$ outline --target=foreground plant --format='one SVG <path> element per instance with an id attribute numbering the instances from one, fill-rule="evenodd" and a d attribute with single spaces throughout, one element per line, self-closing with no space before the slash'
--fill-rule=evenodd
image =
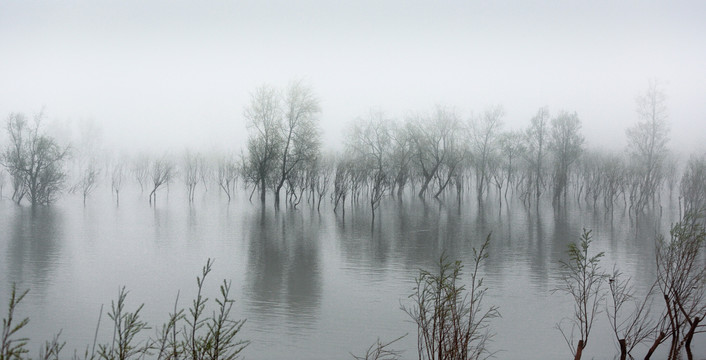
<path id="1" fill-rule="evenodd" d="M 0 340 L 0 360 L 6 360 L 21 359 L 24 354 L 28 353 L 26 346 L 29 340 L 28 338 L 15 338 L 18 332 L 29 323 L 29 318 L 25 318 L 21 320 L 16 325 L 14 322 L 14 318 L 16 307 L 25 297 L 29 290 L 26 290 L 18 295 L 16 291 L 16 285 L 13 283 L 8 310 L 8 316 L 2 320 L 2 332 Z"/>
<path id="2" fill-rule="evenodd" d="M 202 295 L 202 291 L 205 278 L 210 273 L 213 262 L 210 258 L 203 268 L 201 276 L 197 278 L 198 291 L 196 299 L 192 301 L 192 306 L 189 310 L 189 315 L 186 319 L 187 324 L 184 328 L 185 339 L 182 347 L 191 360 L 212 359 L 224 359 L 229 360 L 236 359 L 250 341 L 238 340 L 236 338 L 246 320 L 233 320 L 230 315 L 234 301 L 230 296 L 231 283 L 224 280 L 220 287 L 220 297 L 215 300 L 217 308 L 210 317 L 204 318 L 203 316 L 208 300 Z M 178 355 L 174 358 L 179 358 L 178 353 L 173 351 Z M 170 318 L 174 318 L 173 314 Z"/>
<path id="3" fill-rule="evenodd" d="M 561 333 L 570 349 L 575 360 L 581 359 L 582 353 L 587 345 L 595 318 L 600 312 L 600 305 L 605 296 L 601 288 L 607 276 L 601 272 L 599 265 L 600 260 L 604 255 L 603 251 L 590 257 L 588 252 L 591 242 L 591 231 L 584 229 L 579 244 L 570 243 L 568 251 L 569 261 L 562 261 L 561 265 L 565 272 L 562 280 L 563 284 L 553 291 L 561 291 L 571 296 L 574 304 L 574 315 L 569 320 L 571 326 L 569 330 L 560 323 L 555 326 Z M 578 329 L 579 335 L 578 343 L 574 343 L 575 330 Z"/>
<path id="4" fill-rule="evenodd" d="M 359 360 L 399 360 L 401 357 L 401 351 L 392 349 L 391 345 L 408 335 L 406 334 L 391 341 L 383 343 L 379 338 L 369 347 L 364 355 L 358 356 L 351 354 L 354 359 Z"/>
<path id="5" fill-rule="evenodd" d="M 149 325 L 140 318 L 144 304 L 139 305 L 134 311 L 129 311 L 126 304 L 128 292 L 125 287 L 120 287 L 117 299 L 111 302 L 111 308 L 107 315 L 112 321 L 113 337 L 108 343 L 98 343 L 98 336 L 103 309 L 101 308 L 92 348 L 87 347 L 82 357 L 74 352 L 73 360 L 116 360 L 143 359 L 154 356 L 160 360 L 214 360 L 218 359 L 235 360 L 250 342 L 237 338 L 246 320 L 234 320 L 231 313 L 234 301 L 230 295 L 231 283 L 224 280 L 220 287 L 220 296 L 214 300 L 216 305 L 210 316 L 205 315 L 209 299 L 203 296 L 202 291 L 206 276 L 210 273 L 213 262 L 210 258 L 197 278 L 198 293 L 188 312 L 188 319 L 184 309 L 178 309 L 179 293 L 176 299 L 173 312 L 169 313 L 169 320 L 159 328 L 154 338 L 144 335 L 145 330 L 151 329 Z M 3 319 L 3 326 L 0 341 L 0 360 L 16 360 L 27 359 L 29 338 L 17 337 L 18 332 L 30 322 L 28 317 L 16 323 L 14 319 L 16 308 L 28 292 L 28 290 L 18 295 L 13 284 L 7 319 Z M 39 351 L 39 360 L 58 360 L 65 343 L 59 341 L 60 331 L 51 341 L 47 341 Z"/>
<path id="6" fill-rule="evenodd" d="M 706 238 L 706 230 L 703 225 L 704 217 L 698 213 L 687 213 L 681 220 L 672 227 L 668 242 L 660 235 L 657 240 L 656 258 L 657 266 L 657 284 L 664 300 L 667 314 L 668 334 L 671 338 L 671 344 L 668 354 L 668 359 L 679 359 L 683 349 L 689 359 L 693 359 L 691 344 L 695 334 L 702 331 L 704 327 L 703 320 L 706 315 L 706 267 L 703 263 L 702 251 Z"/>
<path id="7" fill-rule="evenodd" d="M 637 298 L 630 277 L 625 278 L 615 266 L 609 280 L 609 297 L 606 306 L 606 313 L 620 350 L 620 360 L 626 360 L 637 345 L 646 341 L 655 336 L 663 323 L 653 317 L 651 312 L 656 283 L 649 289 L 643 298 Z M 654 340 L 658 344 L 664 337 L 664 333 L 660 332 Z M 649 352 L 647 358 L 653 353 Z M 626 312 L 625 306 L 629 307 Z"/>
<path id="8" fill-rule="evenodd" d="M 439 260 L 438 272 L 433 273 L 425 270 L 420 270 L 420 274 L 416 281 L 415 291 L 410 297 L 414 303 L 410 306 L 402 308 L 418 326 L 418 347 L 419 359 L 437 360 L 442 359 L 475 359 L 492 357 L 493 353 L 489 351 L 488 344 L 494 335 L 490 328 L 490 320 L 500 316 L 497 306 L 483 307 L 483 299 L 487 290 L 479 273 L 480 264 L 488 257 L 487 250 L 490 239 L 490 234 L 478 252 L 474 247 L 473 267 L 470 290 L 460 283 L 463 266 L 460 261 L 451 262 L 446 255 L 442 255 Z"/>
<path id="9" fill-rule="evenodd" d="M 110 344 L 100 344 L 98 354 L 100 358 L 108 360 L 118 359 L 123 360 L 129 359 L 137 355 L 144 357 L 151 348 L 151 342 L 148 340 L 141 341 L 136 337 L 144 330 L 150 329 L 147 323 L 140 320 L 140 313 L 144 306 L 142 303 L 134 312 L 127 312 L 125 306 L 125 300 L 128 293 L 124 287 L 120 287 L 117 302 L 111 302 L 111 312 L 108 313 L 109 318 L 113 321 L 113 338 Z"/>

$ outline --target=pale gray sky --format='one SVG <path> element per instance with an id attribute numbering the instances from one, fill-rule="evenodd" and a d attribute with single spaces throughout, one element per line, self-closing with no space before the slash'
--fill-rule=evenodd
<path id="1" fill-rule="evenodd" d="M 525 127 L 540 106 L 548 106 L 553 114 L 562 109 L 579 112 L 589 144 L 624 146 L 626 128 L 636 121 L 635 97 L 646 89 L 650 77 L 665 82 L 674 146 L 696 146 L 706 139 L 706 1 L 679 2 L 615 1 L 348 1 L 0 1 L 0 119 L 10 112 L 34 113 L 45 106 L 49 119 L 65 122 L 91 118 L 102 127 L 106 144 L 151 149 L 218 146 L 236 151 L 245 146 L 246 132 L 242 114 L 250 92 L 263 83 L 284 87 L 292 79 L 306 79 L 322 102 L 321 122 L 328 147 L 339 143 L 346 123 L 376 107 L 397 118 L 409 111 L 427 111 L 437 103 L 454 107 L 466 118 L 490 105 L 501 104 L 505 107 L 507 128 Z"/>

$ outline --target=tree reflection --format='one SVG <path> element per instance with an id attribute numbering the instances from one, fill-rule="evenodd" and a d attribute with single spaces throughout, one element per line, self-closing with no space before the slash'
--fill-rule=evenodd
<path id="1" fill-rule="evenodd" d="M 61 213 L 52 207 L 35 207 L 29 208 L 17 207 L 13 213 L 9 236 L 10 240 L 6 257 L 8 265 L 8 283 L 25 284 L 21 287 L 31 288 L 34 294 L 44 294 L 48 285 L 53 283 L 52 279 L 59 260 L 62 258 L 61 253 L 62 249 L 60 240 L 63 236 Z"/>
<path id="2" fill-rule="evenodd" d="M 319 227 L 308 218 L 304 218 L 300 212 L 294 211 L 284 213 L 267 211 L 264 207 L 250 220 L 248 262 L 245 286 L 250 297 L 246 302 L 251 311 L 263 319 L 279 320 L 283 317 L 296 326 L 306 325 L 314 320 L 319 309 L 322 289 L 319 241 Z"/>

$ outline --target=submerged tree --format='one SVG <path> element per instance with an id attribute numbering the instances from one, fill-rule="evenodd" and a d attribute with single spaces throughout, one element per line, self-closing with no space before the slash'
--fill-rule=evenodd
<path id="1" fill-rule="evenodd" d="M 317 116 L 320 111 L 319 101 L 314 95 L 312 90 L 300 81 L 295 81 L 288 86 L 284 99 L 284 119 L 278 130 L 280 134 L 277 138 L 282 141 L 277 157 L 278 163 L 278 169 L 273 186 L 275 198 L 275 207 L 279 206 L 281 189 L 287 180 L 298 170 L 315 160 L 319 153 L 320 143 L 317 121 Z"/>
<path id="2" fill-rule="evenodd" d="M 13 194 L 12 199 L 19 204 L 26 195 L 32 205 L 44 205 L 52 203 L 63 188 L 66 176 L 64 170 L 64 162 L 69 154 L 69 148 L 60 146 L 54 138 L 44 134 L 41 130 L 41 124 L 44 114 L 40 112 L 34 118 L 31 125 L 22 113 L 11 113 L 8 118 L 6 128 L 10 142 L 2 155 L 2 162 L 13 180 Z"/>
<path id="3" fill-rule="evenodd" d="M 224 156 L 218 160 L 217 175 L 217 180 L 220 187 L 227 197 L 229 202 L 230 202 L 235 191 L 235 185 L 240 174 L 240 170 L 236 161 L 232 156 Z"/>
<path id="4" fill-rule="evenodd" d="M 90 194 L 94 191 L 98 184 L 98 178 L 100 174 L 100 169 L 97 168 L 95 162 L 91 161 L 88 164 L 84 165 L 79 175 L 80 177 L 78 181 L 70 190 L 71 193 L 80 192 L 82 196 L 84 206 L 85 206 L 87 198 Z"/>
<path id="5" fill-rule="evenodd" d="M 581 123 L 576 113 L 561 112 L 552 120 L 551 125 L 549 148 L 554 155 L 554 191 L 553 202 L 558 204 L 562 198 L 566 201 L 569 176 L 569 172 L 572 165 L 580 156 L 583 148 L 584 138 L 580 133 Z"/>
<path id="6" fill-rule="evenodd" d="M 544 169 L 547 145 L 549 141 L 549 125 L 550 117 L 548 108 L 544 107 L 539 109 L 536 115 L 531 119 L 530 124 L 526 131 L 526 149 L 525 158 L 529 165 L 530 171 L 530 187 L 535 198 L 539 199 L 545 186 Z"/>
<path id="7" fill-rule="evenodd" d="M 448 146 L 450 138 L 454 133 L 459 131 L 459 127 L 458 120 L 452 111 L 438 105 L 431 116 L 418 116 L 407 121 L 407 128 L 412 146 L 413 152 L 412 157 L 416 172 L 421 178 L 422 184 L 418 194 L 419 197 L 423 197 L 426 193 L 432 181 L 448 155 L 450 149 Z"/>
<path id="8" fill-rule="evenodd" d="M 199 182 L 202 181 L 202 173 L 205 166 L 203 156 L 198 153 L 195 154 L 187 150 L 183 159 L 183 168 L 182 172 L 184 184 L 186 185 L 187 191 L 187 195 L 189 203 L 194 202 L 195 190 Z"/>
<path id="9" fill-rule="evenodd" d="M 473 159 L 476 175 L 476 187 L 478 200 L 480 201 L 489 186 L 490 180 L 490 163 L 494 161 L 496 149 L 496 142 L 502 126 L 502 118 L 504 115 L 504 109 L 499 105 L 487 109 L 481 117 L 472 120 L 470 127 L 471 131 L 470 135 L 472 147 Z"/>
<path id="10" fill-rule="evenodd" d="M 282 111 L 277 90 L 269 86 L 261 86 L 251 96 L 250 105 L 245 109 L 244 114 L 247 124 L 249 133 L 247 146 L 248 152 L 244 168 L 245 176 L 255 187 L 259 188 L 261 202 L 265 203 L 267 187 L 272 182 L 273 174 L 277 169 L 277 160 L 283 145 L 280 131 L 282 118 Z"/>
<path id="11" fill-rule="evenodd" d="M 290 84 L 284 95 L 271 86 L 261 86 L 251 96 L 251 101 L 244 111 L 249 133 L 248 142 L 248 152 L 244 170 L 246 179 L 259 189 L 261 202 L 265 203 L 267 187 L 272 187 L 275 197 L 275 207 L 279 208 L 281 188 L 289 181 L 294 181 L 294 177 L 302 175 L 294 173 L 305 168 L 306 163 L 314 161 L 319 154 L 320 142 L 316 116 L 320 111 L 319 103 L 312 91 L 301 82 L 297 81 Z"/>
<path id="12" fill-rule="evenodd" d="M 139 185 L 141 193 L 145 192 L 144 191 L 144 187 L 147 183 L 149 177 L 150 169 L 150 161 L 147 155 L 144 154 L 137 157 L 132 160 L 131 169 L 132 174 L 135 178 Z"/>
<path id="13" fill-rule="evenodd" d="M 385 118 L 384 114 L 379 111 L 371 111 L 367 119 L 354 123 L 352 130 L 352 136 L 347 146 L 348 152 L 353 154 L 354 160 L 361 168 L 363 172 L 367 175 L 365 181 L 367 185 L 369 198 L 373 221 L 375 217 L 375 211 L 379 205 L 382 198 L 388 189 L 389 185 L 389 179 L 388 170 L 390 166 L 390 160 L 392 140 L 390 129 L 390 125 L 391 121 Z"/>
<path id="14" fill-rule="evenodd" d="M 111 178 L 111 188 L 113 193 L 114 191 L 116 198 L 116 204 L 119 205 L 120 201 L 120 192 L 122 188 L 122 182 L 125 174 L 125 163 L 121 160 L 113 166 Z"/>
<path id="15" fill-rule="evenodd" d="M 175 168 L 173 162 L 165 156 L 155 160 L 152 164 L 150 176 L 152 181 L 153 187 L 149 195 L 149 201 L 150 205 L 154 202 L 156 206 L 157 194 L 157 190 L 163 186 L 168 185 L 169 183 L 175 175 Z"/>
<path id="16" fill-rule="evenodd" d="M 694 213 L 700 211 L 706 211 L 706 154 L 699 156 L 692 156 L 687 163 L 680 182 L 680 198 L 684 213 Z"/>
<path id="17" fill-rule="evenodd" d="M 628 142 L 628 151 L 633 161 L 639 181 L 639 188 L 632 206 L 637 212 L 643 211 L 655 198 L 664 179 L 664 162 L 668 153 L 667 144 L 669 140 L 669 128 L 667 122 L 668 117 L 666 105 L 666 97 L 659 83 L 653 80 L 649 84 L 647 92 L 637 98 L 637 104 L 638 122 L 626 131 Z"/>

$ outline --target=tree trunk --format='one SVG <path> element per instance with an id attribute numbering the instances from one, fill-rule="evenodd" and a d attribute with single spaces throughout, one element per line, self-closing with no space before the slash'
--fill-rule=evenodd
<path id="1" fill-rule="evenodd" d="M 667 334 L 662 331 L 661 330 L 658 336 L 655 340 L 653 344 L 648 351 L 644 359 L 649 360 L 653 353 L 654 353 L 665 337 L 666 335 Z"/>
<path id="2" fill-rule="evenodd" d="M 427 190 L 428 186 L 428 185 L 431 181 L 433 177 L 434 176 L 427 176 L 429 177 L 425 177 L 425 180 L 418 194 L 419 198 L 423 197 Z"/>
<path id="3" fill-rule="evenodd" d="M 579 340 L 576 350 L 576 354 L 575 355 L 574 360 L 580 360 L 582 356 L 582 352 L 584 347 L 584 342 L 583 340 Z"/>
<path id="4" fill-rule="evenodd" d="M 621 339 L 619 340 L 620 352 L 621 352 L 620 356 L 620 360 L 626 360 L 627 354 L 626 341 L 625 339 Z"/>
<path id="5" fill-rule="evenodd" d="M 260 190 L 261 194 L 260 195 L 260 199 L 262 204 L 265 204 L 266 200 L 266 192 L 265 181 L 264 176 L 260 181 Z"/>
<path id="6" fill-rule="evenodd" d="M 693 359 L 693 355 L 691 349 L 691 342 L 693 338 L 693 336 L 701 320 L 699 317 L 695 317 L 695 320 L 692 322 L 689 330 L 685 337 L 685 347 L 687 354 L 687 359 L 692 360 Z"/>
<path id="7" fill-rule="evenodd" d="M 280 191 L 283 186 L 284 182 L 284 178 L 282 178 L 282 179 L 279 183 L 275 189 L 274 194 L 274 205 L 276 209 L 279 209 L 280 205 Z"/>

